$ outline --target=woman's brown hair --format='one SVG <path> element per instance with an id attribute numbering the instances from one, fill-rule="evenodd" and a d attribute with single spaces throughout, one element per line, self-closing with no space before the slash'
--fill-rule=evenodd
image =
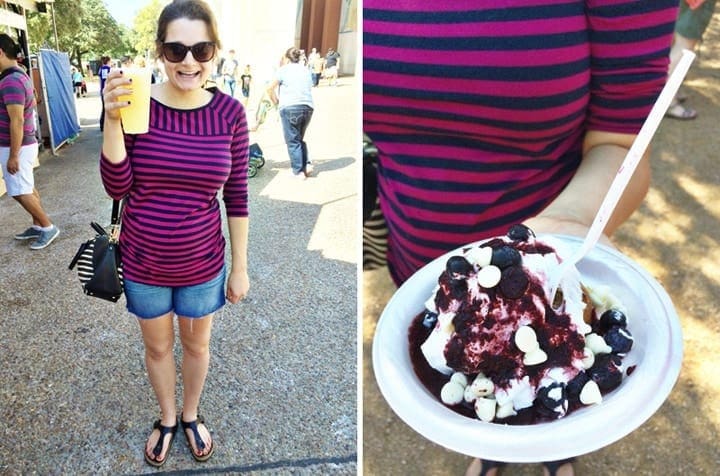
<path id="1" fill-rule="evenodd" d="M 162 57 L 162 44 L 166 39 L 168 23 L 181 18 L 185 18 L 191 20 L 201 20 L 206 24 L 210 40 L 215 44 L 217 49 L 221 49 L 221 45 L 216 21 L 211 9 L 203 0 L 175 0 L 163 9 L 158 20 L 156 40 L 156 56 Z"/>
<path id="2" fill-rule="evenodd" d="M 302 56 L 302 51 L 299 49 L 295 47 L 291 47 L 286 51 L 285 55 L 290 61 L 294 63 L 298 63 Z"/>

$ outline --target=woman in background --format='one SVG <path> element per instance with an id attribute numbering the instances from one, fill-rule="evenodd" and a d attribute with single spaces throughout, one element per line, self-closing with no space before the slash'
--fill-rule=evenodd
<path id="1" fill-rule="evenodd" d="M 291 164 L 291 170 L 294 177 L 303 180 L 312 173 L 312 165 L 309 159 L 307 144 L 304 140 L 304 136 L 313 114 L 314 106 L 312 95 L 312 77 L 308 69 L 300 63 L 303 55 L 300 49 L 292 47 L 287 50 L 283 59 L 284 64 L 279 69 L 274 80 L 268 85 L 267 90 L 273 104 L 278 105 L 283 128 L 284 136 Z"/>

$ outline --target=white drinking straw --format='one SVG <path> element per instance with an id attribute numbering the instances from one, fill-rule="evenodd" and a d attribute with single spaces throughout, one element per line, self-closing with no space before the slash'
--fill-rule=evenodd
<path id="1" fill-rule="evenodd" d="M 571 259 L 564 261 L 558 269 L 558 273 L 552 283 L 550 296 L 550 302 L 552 303 L 559 284 L 568 268 L 581 260 L 597 242 L 629 181 L 648 147 L 660 123 L 673 100 L 696 55 L 691 51 L 683 49 L 681 58 L 662 90 L 621 165 L 580 248 L 575 253 Z"/>

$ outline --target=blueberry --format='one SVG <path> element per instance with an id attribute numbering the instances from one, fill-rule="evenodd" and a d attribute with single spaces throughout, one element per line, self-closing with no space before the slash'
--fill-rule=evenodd
<path id="1" fill-rule="evenodd" d="M 522 224 L 516 224 L 511 226 L 507 233 L 508 237 L 513 240 L 523 241 L 527 241 L 530 237 L 534 235 L 533 231 L 528 227 Z"/>
<path id="2" fill-rule="evenodd" d="M 430 311 L 426 311 L 422 322 L 423 326 L 427 328 L 432 328 L 434 327 L 436 323 L 438 318 L 438 314 Z"/>
<path id="3" fill-rule="evenodd" d="M 608 331 L 612 326 L 618 326 L 624 328 L 627 326 L 627 319 L 624 313 L 619 310 L 615 309 L 609 309 L 602 314 L 599 320 L 599 329 L 600 333 L 604 333 Z"/>
<path id="4" fill-rule="evenodd" d="M 616 365 L 611 354 L 601 354 L 596 356 L 596 359 L 594 364 L 587 372 L 590 378 L 596 382 L 601 391 L 610 391 L 619 386 L 622 380 L 622 374 Z"/>
<path id="5" fill-rule="evenodd" d="M 518 299 L 524 295 L 528 287 L 529 281 L 523 269 L 519 266 L 511 266 L 502 271 L 501 278 L 499 285 L 499 289 L 504 296 L 511 299 Z"/>
<path id="6" fill-rule="evenodd" d="M 468 290 L 467 281 L 463 279 L 453 279 L 450 283 L 450 288 L 451 294 L 455 299 L 462 300 L 467 294 Z"/>
<path id="7" fill-rule="evenodd" d="M 564 416 L 567 411 L 568 406 L 568 402 L 563 384 L 556 382 L 547 387 L 541 387 L 538 391 L 535 407 L 539 414 L 549 418 L 558 418 Z"/>
<path id="8" fill-rule="evenodd" d="M 611 347 L 613 352 L 623 354 L 628 352 L 632 348 L 634 339 L 628 331 L 618 326 L 614 326 L 608 330 L 604 337 L 605 342 Z"/>
<path id="9" fill-rule="evenodd" d="M 520 253 L 515 249 L 509 246 L 502 246 L 502 247 L 493 249 L 492 253 L 491 264 L 501 269 L 504 269 L 510 266 L 515 266 L 520 264 L 522 260 Z"/>
<path id="10" fill-rule="evenodd" d="M 562 404 L 566 401 L 566 392 L 563 384 L 555 382 L 546 387 L 542 387 L 538 390 L 537 397 L 542 405 L 551 410 Z"/>
<path id="11" fill-rule="evenodd" d="M 582 390 L 582 389 L 589 380 L 588 375 L 584 372 L 579 372 L 566 386 L 566 392 L 569 399 L 575 401 L 579 400 L 579 396 Z"/>
<path id="12" fill-rule="evenodd" d="M 462 256 L 453 256 L 448 259 L 446 266 L 446 270 L 448 274 L 451 278 L 455 278 L 459 276 L 467 277 L 473 270 L 473 266 Z"/>

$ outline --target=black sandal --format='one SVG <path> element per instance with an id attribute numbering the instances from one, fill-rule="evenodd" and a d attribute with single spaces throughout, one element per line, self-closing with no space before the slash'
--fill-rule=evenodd
<path id="1" fill-rule="evenodd" d="M 180 422 L 192 455 L 195 460 L 199 462 L 205 462 L 211 457 L 214 451 L 214 437 L 211 441 L 210 446 L 210 451 L 205 455 L 198 456 L 194 450 L 187 432 L 188 429 L 192 430 L 195 441 L 195 446 L 199 451 L 203 451 L 206 447 L 205 443 L 202 439 L 197 427 L 198 423 L 203 424 L 205 423 L 203 417 L 198 415 L 196 420 L 189 422 L 183 421 L 181 415 Z"/>
<path id="2" fill-rule="evenodd" d="M 160 436 L 152 452 L 155 459 L 151 458 L 148 454 L 146 448 L 143 452 L 147 463 L 155 467 L 161 467 L 167 461 L 178 427 L 177 423 L 171 427 L 161 425 L 161 420 L 157 419 L 153 425 L 153 430 L 158 429 L 160 432 Z M 163 447 L 165 443 L 165 438 L 169 433 L 171 436 L 166 453 L 164 458 L 160 461 L 156 459 L 162 452 Z"/>
<path id="3" fill-rule="evenodd" d="M 575 460 L 575 458 L 570 458 L 562 460 L 547 462 L 542 462 L 543 466 L 548 470 L 549 476 L 556 476 L 557 472 L 562 465 L 568 464 L 572 464 Z"/>

